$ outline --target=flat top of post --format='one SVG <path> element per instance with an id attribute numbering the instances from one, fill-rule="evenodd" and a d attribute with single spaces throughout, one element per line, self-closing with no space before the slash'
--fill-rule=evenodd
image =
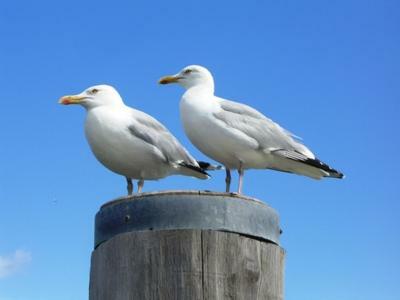
<path id="1" fill-rule="evenodd" d="M 105 207 L 117 204 L 124 201 L 134 200 L 138 200 L 147 197 L 161 196 L 172 195 L 200 195 L 215 196 L 226 197 L 237 198 L 245 200 L 252 201 L 268 206 L 268 204 L 259 200 L 255 198 L 231 192 L 231 193 L 203 190 L 166 190 L 164 191 L 160 191 L 146 192 L 138 194 L 130 195 L 119 197 L 115 199 L 105 203 L 101 207 L 101 209 Z"/>
<path id="2" fill-rule="evenodd" d="M 253 198 L 233 193 L 229 193 L 205 191 L 170 190 L 170 191 L 143 193 L 130 196 L 121 197 L 104 204 L 96 215 L 95 236 L 95 247 L 108 240 L 118 234 L 132 231 L 192 229 L 197 230 L 215 230 L 236 233 L 279 244 L 280 229 L 278 215 L 275 210 L 263 202 Z"/>

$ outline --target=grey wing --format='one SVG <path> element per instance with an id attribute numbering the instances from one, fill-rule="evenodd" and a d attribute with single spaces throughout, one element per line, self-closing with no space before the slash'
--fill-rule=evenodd
<path id="1" fill-rule="evenodd" d="M 308 157 L 314 157 L 311 151 L 305 146 L 294 139 L 295 136 L 270 119 L 251 107 L 243 104 L 227 100 L 221 98 L 217 98 L 221 107 L 221 111 L 214 114 L 215 117 L 222 121 L 227 125 L 240 131 L 257 141 L 259 148 L 263 150 L 270 150 L 283 149 L 300 153 Z"/>
<path id="2" fill-rule="evenodd" d="M 172 163 L 181 162 L 188 163 L 197 166 L 197 162 L 168 130 L 168 129 L 151 116 L 139 111 L 134 110 L 134 118 L 132 118 L 132 124 L 128 126 L 130 133 L 145 142 L 157 148 L 165 160 Z"/>

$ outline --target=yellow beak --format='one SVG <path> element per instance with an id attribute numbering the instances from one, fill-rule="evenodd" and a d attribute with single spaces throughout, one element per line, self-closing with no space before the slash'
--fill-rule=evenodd
<path id="1" fill-rule="evenodd" d="M 66 105 L 73 104 L 77 104 L 81 103 L 84 98 L 85 100 L 85 96 L 79 95 L 68 95 L 60 98 L 58 103 L 61 104 Z"/>
<path id="2" fill-rule="evenodd" d="M 179 77 L 175 75 L 173 76 L 167 76 L 163 77 L 159 80 L 159 84 L 164 84 L 175 83 L 179 81 L 180 77 Z"/>

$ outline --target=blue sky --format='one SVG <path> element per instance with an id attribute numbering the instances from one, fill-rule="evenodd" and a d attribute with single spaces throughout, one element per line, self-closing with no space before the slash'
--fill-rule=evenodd
<path id="1" fill-rule="evenodd" d="M 251 105 L 299 136 L 323 160 L 348 175 L 345 180 L 316 181 L 298 176 L 270 171 L 248 171 L 245 176 L 244 193 L 265 201 L 279 211 L 283 230 L 282 245 L 287 251 L 285 284 L 287 300 L 353 300 L 400 299 L 400 219 L 399 150 L 400 6 L 398 1 L 248 1 L 235 4 L 231 1 L 107 1 L 16 1 L 0 2 L 0 84 L 1 88 L 0 129 L 0 300 L 66 300 L 87 298 L 90 254 L 93 247 L 93 217 L 102 203 L 125 194 L 125 180 L 100 166 L 91 154 L 83 134 L 84 109 L 77 107 L 62 107 L 56 102 L 64 94 L 77 93 L 91 85 L 105 83 L 115 86 L 128 104 L 153 115 L 166 125 L 197 158 L 206 159 L 185 137 L 179 118 L 178 103 L 183 90 L 177 86 L 158 86 L 157 81 L 162 75 L 174 73 L 188 64 L 202 64 L 214 73 L 217 95 Z M 145 191 L 173 189 L 205 189 L 222 191 L 224 173 L 214 173 L 212 180 L 204 181 L 177 176 L 145 184 Z"/>

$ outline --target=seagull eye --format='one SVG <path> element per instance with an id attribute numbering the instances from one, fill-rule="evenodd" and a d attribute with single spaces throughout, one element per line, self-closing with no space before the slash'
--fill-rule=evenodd
<path id="1" fill-rule="evenodd" d="M 91 90 L 90 93 L 94 95 L 94 94 L 98 93 L 99 90 L 95 88 Z"/>
<path id="2" fill-rule="evenodd" d="M 190 69 L 186 69 L 184 72 L 184 74 L 189 74 L 193 71 Z"/>

